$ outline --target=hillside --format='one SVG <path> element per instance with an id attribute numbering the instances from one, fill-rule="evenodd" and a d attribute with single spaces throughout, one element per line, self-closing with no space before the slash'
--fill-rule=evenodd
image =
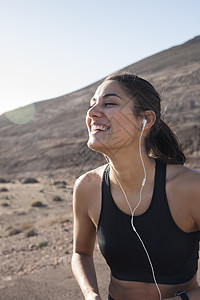
<path id="1" fill-rule="evenodd" d="M 41 176 L 55 173 L 70 174 L 72 180 L 81 173 L 99 164 L 104 161 L 100 154 L 95 153 L 86 147 L 87 136 L 87 132 L 85 124 L 85 114 L 88 106 L 88 102 L 100 82 L 96 82 L 86 87 L 61 97 L 45 101 L 38 102 L 34 104 L 35 110 L 35 115 L 31 121 L 25 124 L 16 124 L 10 121 L 5 114 L 0 116 L 0 177 L 11 178 L 17 178 L 29 176 Z M 200 170 L 200 121 L 199 117 L 200 113 L 200 36 L 199 36 L 181 45 L 173 47 L 142 60 L 123 69 L 127 71 L 131 71 L 149 80 L 159 91 L 163 100 L 162 107 L 164 114 L 164 119 L 169 122 L 180 138 L 182 144 L 188 159 L 188 164 Z"/>

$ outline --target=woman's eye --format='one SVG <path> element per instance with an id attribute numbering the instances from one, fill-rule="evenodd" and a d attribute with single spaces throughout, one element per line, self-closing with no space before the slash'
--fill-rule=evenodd
<path id="1" fill-rule="evenodd" d="M 116 103 L 108 102 L 107 103 L 106 101 L 105 106 L 111 106 L 118 105 Z"/>
<path id="2" fill-rule="evenodd" d="M 111 102 L 105 102 L 104 105 L 105 107 L 109 106 L 113 106 L 117 105 L 117 103 Z M 94 106 L 96 104 L 94 103 L 90 103 L 88 109 L 88 110 Z"/>

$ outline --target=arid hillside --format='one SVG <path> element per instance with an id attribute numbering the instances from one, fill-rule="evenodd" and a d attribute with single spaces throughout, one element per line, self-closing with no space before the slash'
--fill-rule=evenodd
<path id="1" fill-rule="evenodd" d="M 72 179 L 84 171 L 99 164 L 104 161 L 101 155 L 95 153 L 86 147 L 87 136 L 87 132 L 85 124 L 85 114 L 88 106 L 88 102 L 100 82 L 96 82 L 91 85 L 79 90 L 61 97 L 45 101 L 35 103 L 32 107 L 34 107 L 35 113 L 31 121 L 25 123 L 16 121 L 18 117 L 24 119 L 20 114 L 27 114 L 26 110 L 14 111 L 0 116 L 0 177 L 9 178 L 18 178 L 30 176 L 41 176 L 53 173 L 68 173 Z M 188 164 L 200 170 L 200 35 L 191 40 L 181 45 L 169 49 L 156 54 L 124 68 L 124 70 L 131 71 L 147 79 L 157 88 L 161 95 L 163 100 L 162 105 L 164 119 L 169 122 L 180 138 L 182 144 L 188 159 Z M 15 123 L 8 119 L 15 119 Z"/>

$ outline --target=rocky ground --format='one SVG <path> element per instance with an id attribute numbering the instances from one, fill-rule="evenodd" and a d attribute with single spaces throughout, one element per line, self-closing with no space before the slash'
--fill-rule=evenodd
<path id="1" fill-rule="evenodd" d="M 51 178 L 45 178 L 44 180 L 38 179 L 36 183 L 30 183 L 26 184 L 18 180 L 7 183 L 0 183 L 0 273 L 2 278 L 13 277 L 11 276 L 25 274 L 37 271 L 50 266 L 56 266 L 60 264 L 65 265 L 69 263 L 72 246 L 72 188 L 67 186 L 65 181 L 55 181 Z"/>
<path id="2" fill-rule="evenodd" d="M 70 263 L 72 252 L 72 229 L 73 225 L 72 210 L 72 187 L 62 178 L 54 178 L 50 176 L 45 178 L 38 178 L 36 183 L 23 184 L 22 181 L 16 180 L 6 183 L 0 183 L 0 300 L 47 299 L 55 300 L 74 299 L 84 299 L 71 271 Z M 108 278 L 108 271 L 100 255 L 98 247 L 96 247 L 95 254 L 95 258 L 99 275 L 100 286 L 102 293 L 106 297 L 108 280 L 105 281 L 106 275 Z"/>

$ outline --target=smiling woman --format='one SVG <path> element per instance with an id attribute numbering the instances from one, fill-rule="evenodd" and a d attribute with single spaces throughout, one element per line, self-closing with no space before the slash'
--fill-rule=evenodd
<path id="1" fill-rule="evenodd" d="M 133 113 L 133 102 L 125 93 L 120 87 L 116 81 L 105 81 L 97 90 L 94 96 L 91 101 L 91 106 L 87 113 L 86 122 L 88 127 L 89 135 L 88 146 L 94 150 L 99 151 L 109 156 L 114 152 L 118 151 L 122 145 L 125 147 L 125 142 L 127 147 L 131 142 L 136 128 L 137 127 Z M 101 130 L 96 130 L 97 126 L 101 126 Z M 93 133 L 98 133 L 98 135 L 93 136 Z"/>
<path id="2" fill-rule="evenodd" d="M 159 95 L 152 85 L 144 79 L 129 73 L 119 73 L 110 76 L 99 86 L 90 102 L 90 107 L 87 113 L 86 122 L 89 134 L 88 147 L 103 154 L 108 159 L 108 164 L 88 172 L 77 179 L 74 189 L 74 251 L 72 259 L 72 269 L 86 299 L 101 299 L 98 288 L 93 260 L 93 253 L 96 235 L 97 235 L 100 249 L 111 271 L 111 278 L 109 288 L 109 299 L 123 300 L 189 299 L 200 299 L 200 291 L 196 278 L 198 262 L 200 220 L 199 216 L 200 206 L 200 190 L 199 185 L 200 173 L 184 166 L 185 157 L 174 134 L 161 118 Z"/>

